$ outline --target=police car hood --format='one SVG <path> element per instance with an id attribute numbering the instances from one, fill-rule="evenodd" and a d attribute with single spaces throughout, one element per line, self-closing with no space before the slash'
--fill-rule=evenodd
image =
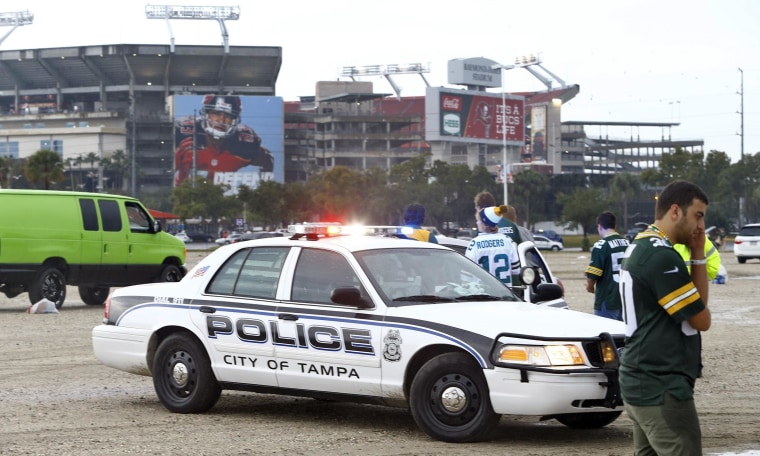
<path id="1" fill-rule="evenodd" d="M 614 335 L 624 335 L 625 327 L 623 322 L 572 310 L 544 307 L 522 302 L 512 302 L 496 301 L 494 302 L 467 302 L 415 305 L 390 308 L 387 313 L 389 317 L 430 322 L 457 328 L 493 338 L 500 333 L 507 332 L 550 337 L 593 337 L 605 332 Z"/>

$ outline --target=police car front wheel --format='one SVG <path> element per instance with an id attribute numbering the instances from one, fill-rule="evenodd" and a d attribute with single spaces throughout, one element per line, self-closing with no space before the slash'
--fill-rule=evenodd
<path id="1" fill-rule="evenodd" d="M 410 408 L 416 423 L 422 430 L 435 439 L 453 443 L 478 441 L 486 438 L 498 423 L 500 416 L 494 412 L 490 403 L 487 385 L 481 370 L 470 357 L 461 353 L 447 353 L 436 356 L 424 364 L 413 380 L 410 391 Z"/>
<path id="2" fill-rule="evenodd" d="M 216 403 L 220 396 L 221 389 L 213 373 L 208 356 L 200 342 L 194 336 L 187 334 L 174 334 L 167 337 L 159 346 L 153 364 L 153 378 L 154 388 L 160 401 L 168 410 L 178 413 L 199 413 L 207 411 Z"/>

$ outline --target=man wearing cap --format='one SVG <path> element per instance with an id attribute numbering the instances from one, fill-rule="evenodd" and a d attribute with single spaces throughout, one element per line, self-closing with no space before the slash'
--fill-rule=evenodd
<path id="1" fill-rule="evenodd" d="M 509 236 L 499 232 L 498 224 L 507 210 L 507 206 L 491 206 L 479 210 L 475 215 L 479 233 L 470 243 L 464 255 L 507 285 L 512 286 L 514 282 L 512 276 L 518 277 L 520 268 L 520 262 L 516 245 Z"/>
<path id="2" fill-rule="evenodd" d="M 409 204 L 405 209 L 404 218 L 404 225 L 402 228 L 402 235 L 410 239 L 414 239 L 425 242 L 438 243 L 437 239 L 433 233 L 421 227 L 424 222 L 425 216 L 425 208 L 420 204 Z"/>

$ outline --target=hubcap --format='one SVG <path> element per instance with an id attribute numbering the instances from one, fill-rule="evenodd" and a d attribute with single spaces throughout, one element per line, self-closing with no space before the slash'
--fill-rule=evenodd
<path id="1" fill-rule="evenodd" d="M 188 380 L 188 369 L 186 365 L 182 363 L 177 363 L 173 366 L 172 373 L 172 378 L 177 386 L 182 387 L 186 385 Z"/>
<path id="2" fill-rule="evenodd" d="M 461 411 L 466 407 L 467 401 L 465 393 L 460 387 L 448 387 L 441 393 L 441 404 L 448 412 L 457 413 Z"/>

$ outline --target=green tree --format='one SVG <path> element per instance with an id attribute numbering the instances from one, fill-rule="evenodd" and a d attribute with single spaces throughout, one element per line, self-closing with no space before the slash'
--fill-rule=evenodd
<path id="1" fill-rule="evenodd" d="M 251 221 L 257 225 L 265 225 L 271 227 L 276 227 L 280 225 L 286 217 L 287 212 L 285 192 L 285 185 L 274 181 L 263 181 L 257 188 L 252 190 L 245 186 L 240 187 L 238 194 L 238 199 L 245 203 L 245 210 L 252 214 Z"/>
<path id="2" fill-rule="evenodd" d="M 622 223 L 617 223 L 619 231 L 624 233 L 630 226 L 630 220 L 628 210 L 629 202 L 639 194 L 641 190 L 641 183 L 638 175 L 630 173 L 617 173 L 612 179 L 610 186 L 612 195 L 614 199 L 619 200 L 622 207 Z"/>
<path id="3" fill-rule="evenodd" d="M 602 212 L 608 208 L 609 202 L 603 190 L 598 188 L 580 188 L 575 190 L 572 194 L 562 194 L 558 195 L 558 200 L 563 206 L 563 220 L 569 227 L 576 226 L 580 226 L 583 232 L 583 238 L 582 251 L 589 251 L 590 247 L 590 243 L 588 239 L 588 234 L 593 231 L 596 225 L 597 216 Z"/>
<path id="4" fill-rule="evenodd" d="M 209 218 L 215 221 L 224 217 L 230 219 L 242 214 L 242 205 L 233 197 L 227 197 L 223 194 L 230 188 L 220 185 L 216 185 L 200 177 L 196 177 L 195 186 L 193 187 L 191 180 L 187 179 L 172 190 L 171 200 L 173 207 L 172 211 L 183 220 L 195 218 Z"/>
<path id="5" fill-rule="evenodd" d="M 550 181 L 549 177 L 531 170 L 525 170 L 514 175 L 514 184 L 510 185 L 508 189 L 512 197 L 510 200 L 511 205 L 514 206 L 519 216 L 522 215 L 527 226 L 531 227 L 531 218 L 534 211 L 539 215 L 544 201 L 549 197 Z"/>
<path id="6" fill-rule="evenodd" d="M 42 183 L 45 190 L 49 190 L 53 183 L 62 181 L 64 177 L 63 168 L 63 163 L 60 155 L 56 152 L 44 149 L 36 152 L 30 157 L 25 164 L 24 173 L 27 179 L 33 184 Z"/>

